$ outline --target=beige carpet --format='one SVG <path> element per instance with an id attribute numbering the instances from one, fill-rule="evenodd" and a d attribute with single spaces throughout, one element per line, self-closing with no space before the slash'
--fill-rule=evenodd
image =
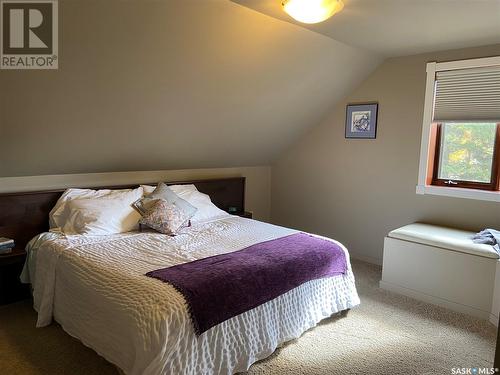
<path id="1" fill-rule="evenodd" d="M 377 285 L 380 278 L 380 268 L 361 262 L 353 262 L 362 305 L 352 310 L 346 318 L 332 318 L 324 321 L 318 326 L 305 333 L 302 337 L 287 344 L 270 357 L 252 366 L 248 374 L 302 374 L 306 375 L 325 374 L 451 374 L 451 369 L 457 367 L 492 367 L 496 329 L 488 323 L 380 290 Z M 41 329 L 34 329 L 35 315 L 28 302 L 0 307 L 0 374 L 117 374 L 116 369 L 96 354 L 66 334 L 56 325 Z"/>

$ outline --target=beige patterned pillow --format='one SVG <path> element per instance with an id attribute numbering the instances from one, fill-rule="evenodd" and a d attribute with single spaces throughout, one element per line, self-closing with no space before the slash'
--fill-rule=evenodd
<path id="1" fill-rule="evenodd" d="M 171 235 L 175 235 L 175 232 L 182 227 L 187 225 L 189 221 L 189 216 L 173 204 L 168 203 L 166 200 L 160 199 L 152 200 L 148 205 L 148 209 L 140 220 L 139 223 L 145 225 L 161 233 Z"/>

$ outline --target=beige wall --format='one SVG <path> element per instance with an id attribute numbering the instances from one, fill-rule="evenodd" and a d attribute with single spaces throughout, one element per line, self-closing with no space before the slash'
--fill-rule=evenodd
<path id="1" fill-rule="evenodd" d="M 270 221 L 271 168 L 267 166 L 259 166 L 255 167 L 223 168 L 176 170 L 144 171 L 124 172 L 56 175 L 13 177 L 0 178 L 0 193 L 6 192 L 30 191 L 56 189 L 70 187 L 92 187 L 139 183 L 150 183 L 156 181 L 175 181 L 231 177 L 246 177 L 246 187 L 245 202 L 246 210 L 254 212 L 254 218 L 265 221 Z"/>
<path id="2" fill-rule="evenodd" d="M 381 60 L 372 53 L 366 52 L 297 26 L 267 16 L 226 0 L 59 0 L 59 70 L 0 70 L 0 176 L 18 176 L 75 173 L 268 165 L 281 151 L 295 141 L 309 125 L 315 125 L 329 109 L 330 103 L 339 99 L 367 76 Z M 348 69 L 346 73 L 338 74 L 339 69 Z"/>
<path id="3" fill-rule="evenodd" d="M 100 186 L 127 183 L 243 175 L 247 177 L 247 209 L 254 211 L 256 219 L 270 219 L 270 167 L 248 167 L 268 164 L 328 111 L 331 100 L 338 100 L 370 73 L 381 60 L 377 55 L 344 44 L 295 25 L 272 18 L 226 0 L 59 0 L 59 70 L 0 70 L 0 192 L 79 186 Z M 342 67 L 349 68 L 348 74 L 336 74 Z"/>
<path id="4" fill-rule="evenodd" d="M 465 228 L 475 230 L 486 227 L 500 227 L 500 204 L 481 201 L 415 194 L 417 180 L 423 109 L 426 63 L 430 61 L 440 61 L 500 55 L 500 45 L 480 48 L 459 50 L 390 59 L 385 62 L 351 94 L 335 105 L 330 115 L 300 141 L 281 156 L 273 166 L 272 175 L 272 218 L 274 222 L 330 236 L 345 243 L 353 255 L 375 262 L 381 262 L 384 236 L 390 230 L 411 222 L 421 221 Z M 379 101 L 378 135 L 376 140 L 344 140 L 345 107 L 348 102 Z"/>

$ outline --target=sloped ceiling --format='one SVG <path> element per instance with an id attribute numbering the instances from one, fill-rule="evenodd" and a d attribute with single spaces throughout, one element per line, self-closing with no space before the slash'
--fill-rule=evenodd
<path id="1" fill-rule="evenodd" d="M 282 150 L 320 120 L 333 104 L 367 76 L 381 60 L 377 54 L 367 52 L 289 23 L 277 20 L 226 0 L 202 1 L 191 0 L 149 1 L 86 0 L 79 1 L 59 0 L 60 23 L 59 70 L 0 71 L 0 176 L 12 176 L 117 171 L 239 166 L 269 164 Z"/>
<path id="2" fill-rule="evenodd" d="M 281 0 L 231 0 L 272 17 L 286 21 L 314 31 L 350 45 L 376 52 L 385 56 L 397 56 L 500 43 L 500 0 L 482 0 L 478 1 L 466 0 L 343 0 L 345 8 L 333 17 L 321 23 L 309 25 L 297 22 L 282 11 Z"/>

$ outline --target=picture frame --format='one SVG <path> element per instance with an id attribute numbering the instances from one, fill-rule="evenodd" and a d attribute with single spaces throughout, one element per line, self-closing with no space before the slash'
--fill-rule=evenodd
<path id="1" fill-rule="evenodd" d="M 348 139 L 376 139 L 377 130 L 378 108 L 378 102 L 372 102 L 370 103 L 365 103 L 347 104 L 346 109 L 345 138 Z"/>

